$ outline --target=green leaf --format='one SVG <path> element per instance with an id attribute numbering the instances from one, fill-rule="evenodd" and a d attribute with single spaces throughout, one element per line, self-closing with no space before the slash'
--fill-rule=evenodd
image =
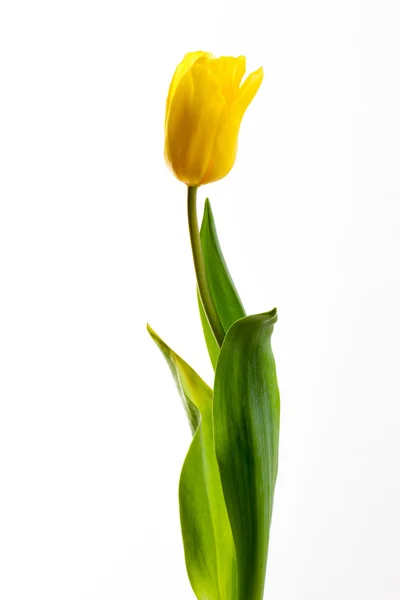
<path id="1" fill-rule="evenodd" d="M 221 349 L 216 371 L 213 409 L 215 446 L 225 500 L 236 549 L 238 580 L 238 600 L 262 600 L 263 595 L 275 482 L 277 477 L 280 405 L 274 358 L 271 347 L 271 335 L 278 315 L 275 309 L 268 313 L 247 317 L 235 322 L 227 334 Z"/>
<path id="2" fill-rule="evenodd" d="M 202 384 L 206 385 L 197 374 L 184 360 L 171 350 L 149 325 L 147 325 L 148 331 L 155 342 L 163 354 L 170 369 L 176 384 L 179 393 L 193 434 L 195 433 L 200 422 L 200 413 L 195 403 L 192 402 L 191 398 L 198 394 L 198 388 L 202 388 Z"/>
<path id="3" fill-rule="evenodd" d="M 203 254 L 205 263 L 206 275 L 212 298 L 219 317 L 226 333 L 235 321 L 244 317 L 245 312 L 229 272 L 219 243 L 214 218 L 208 198 L 205 203 L 204 212 L 200 233 Z M 200 299 L 198 294 L 199 310 L 205 338 L 208 350 L 212 364 L 215 370 L 219 352 L 219 348 L 209 324 Z"/>
<path id="4" fill-rule="evenodd" d="M 179 487 L 180 515 L 187 571 L 194 593 L 199 600 L 237 600 L 237 576 L 234 543 L 224 500 L 214 445 L 212 415 L 212 391 L 207 385 L 187 363 L 167 346 L 148 325 L 150 334 L 164 355 L 173 374 L 185 406 L 192 429 L 195 423 L 192 415 L 197 415 L 197 426 L 194 430 L 194 436 L 181 472 Z"/>
<path id="5" fill-rule="evenodd" d="M 185 550 L 186 566 L 193 589 L 198 599 L 223 600 L 237 600 L 237 577 L 235 551 L 230 525 L 224 500 L 218 466 L 215 453 L 212 424 L 212 412 L 211 408 L 202 412 L 202 420 L 193 440 L 183 466 L 180 480 L 179 491 L 181 524 Z"/>

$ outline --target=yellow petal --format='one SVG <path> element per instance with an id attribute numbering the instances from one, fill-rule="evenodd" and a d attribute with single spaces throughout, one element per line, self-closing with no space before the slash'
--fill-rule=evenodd
<path id="1" fill-rule="evenodd" d="M 167 161 L 177 178 L 189 185 L 199 185 L 209 164 L 214 143 L 225 101 L 218 84 L 212 72 L 200 64 L 196 63 L 181 77 L 171 99 L 166 125 L 165 156 Z"/>
<path id="2" fill-rule="evenodd" d="M 168 94 L 166 105 L 166 119 L 167 117 L 169 108 L 172 97 L 180 81 L 183 76 L 192 66 L 196 61 L 203 57 L 206 58 L 213 56 L 211 54 L 201 51 L 194 51 L 186 54 L 181 63 L 177 67 L 171 81 Z"/>
<path id="3" fill-rule="evenodd" d="M 197 61 L 199 64 L 203 64 L 213 72 L 219 83 L 222 92 L 228 102 L 233 102 L 238 94 L 239 86 L 245 72 L 246 66 L 246 60 L 244 56 L 234 57 L 222 56 L 224 57 L 210 59 L 206 57 L 202 57 Z"/>
<path id="4" fill-rule="evenodd" d="M 233 83 L 235 87 L 239 87 L 246 70 L 246 58 L 243 56 L 239 56 L 236 60 L 235 71 L 234 69 L 233 79 Z"/>
<path id="5" fill-rule="evenodd" d="M 239 133 L 241 121 L 245 112 L 258 90 L 263 79 L 263 69 L 262 68 L 250 74 L 241 87 L 237 98 L 234 102 L 232 106 L 227 105 L 221 118 L 214 144 L 211 154 L 211 158 L 203 177 L 202 184 L 214 182 L 226 176 L 232 168 L 236 158 Z M 245 63 L 240 66 L 245 66 Z"/>
<path id="6" fill-rule="evenodd" d="M 246 61 L 244 56 L 237 57 L 225 57 L 225 56 L 213 60 L 210 64 L 210 68 L 214 67 L 219 76 L 224 80 L 228 80 L 237 87 L 239 87 L 242 78 L 245 72 L 246 65 Z"/>
<path id="7" fill-rule="evenodd" d="M 249 75 L 242 85 L 239 90 L 239 95 L 235 103 L 235 109 L 240 118 L 241 119 L 258 90 L 262 82 L 263 78 L 263 71 L 262 67 Z"/>
<path id="8" fill-rule="evenodd" d="M 233 111 L 227 106 L 222 114 L 212 150 L 210 161 L 204 174 L 201 183 L 204 184 L 216 181 L 226 176 L 233 167 L 236 157 L 237 152 L 240 123 L 240 119 L 235 111 Z"/>

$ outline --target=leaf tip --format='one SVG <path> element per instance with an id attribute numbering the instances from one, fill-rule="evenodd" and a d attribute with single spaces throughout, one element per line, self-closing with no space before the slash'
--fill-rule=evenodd
<path id="1" fill-rule="evenodd" d="M 158 335 L 152 328 L 148 322 L 146 325 L 147 330 L 151 337 L 157 345 L 161 348 L 161 347 L 163 344 L 162 340 L 161 339 Z"/>
<path id="2" fill-rule="evenodd" d="M 277 322 L 278 318 L 278 312 L 276 307 L 275 307 L 270 311 L 268 311 L 265 315 L 271 323 L 272 324 Z"/>

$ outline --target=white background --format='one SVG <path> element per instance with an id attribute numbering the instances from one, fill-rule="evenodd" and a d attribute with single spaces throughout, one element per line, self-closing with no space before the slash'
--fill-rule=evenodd
<path id="1" fill-rule="evenodd" d="M 0 596 L 4 600 L 180 600 L 194 598 L 185 571 L 178 516 L 177 483 L 191 435 L 169 372 L 145 329 L 146 321 L 211 384 L 212 376 L 198 318 L 186 222 L 185 189 L 168 171 L 163 160 L 164 103 L 171 75 L 186 51 L 202 49 L 219 54 L 246 54 L 251 71 L 264 65 L 265 81 L 243 121 L 237 163 L 227 179 L 200 190 L 200 199 L 210 196 L 228 264 L 249 314 L 278 306 L 279 316 L 273 339 L 281 391 L 282 410 L 280 464 L 265 595 L 270 600 L 398 600 L 400 593 L 400 486 L 399 482 L 400 430 L 400 83 L 400 9 L 397 0 L 302 0 L 224 2 L 220 0 L 151 2 L 71 0 L 67 2 L 2 0 L 0 14 Z"/>

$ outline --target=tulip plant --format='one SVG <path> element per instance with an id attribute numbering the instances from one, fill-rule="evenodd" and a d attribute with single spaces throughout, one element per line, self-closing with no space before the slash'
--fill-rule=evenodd
<path id="1" fill-rule="evenodd" d="M 193 436 L 181 473 L 179 485 L 180 516 L 187 571 L 192 588 L 198 600 L 262 600 L 263 596 L 275 482 L 277 477 L 280 405 L 274 358 L 271 347 L 271 337 L 277 318 L 276 309 L 262 314 L 247 316 L 227 268 L 218 239 L 210 203 L 207 198 L 200 232 L 197 219 L 196 198 L 199 186 L 219 180 L 227 175 L 235 162 L 239 129 L 243 115 L 260 87 L 263 77 L 262 69 L 255 71 L 242 83 L 245 70 L 245 57 L 222 57 L 217 59 L 205 52 L 194 52 L 186 55 L 177 68 L 171 82 L 166 107 L 165 130 L 165 159 L 177 178 L 187 185 L 187 206 L 190 238 L 197 284 L 198 305 L 206 344 L 215 373 L 214 390 L 148 326 L 149 332 L 166 359 L 175 380 Z"/>

